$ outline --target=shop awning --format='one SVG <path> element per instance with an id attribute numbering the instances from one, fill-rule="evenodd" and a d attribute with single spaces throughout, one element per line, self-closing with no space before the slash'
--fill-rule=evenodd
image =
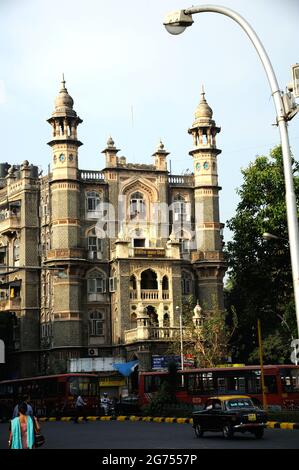
<path id="1" fill-rule="evenodd" d="M 134 361 L 132 361 L 125 363 L 119 363 L 113 364 L 114 369 L 115 369 L 121 374 L 126 377 L 130 376 L 139 363 L 138 359 Z"/>

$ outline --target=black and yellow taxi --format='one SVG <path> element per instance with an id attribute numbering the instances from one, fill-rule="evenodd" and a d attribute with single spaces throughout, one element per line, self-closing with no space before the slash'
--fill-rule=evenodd
<path id="1" fill-rule="evenodd" d="M 262 438 L 267 421 L 267 413 L 263 410 L 256 407 L 250 397 L 245 395 L 221 395 L 223 396 L 211 397 L 206 401 L 204 409 L 193 413 L 193 426 L 196 437 L 202 437 L 205 431 L 222 432 L 224 437 L 228 439 L 232 438 L 235 432 L 242 432 L 240 433 L 250 432 L 258 439 Z"/>

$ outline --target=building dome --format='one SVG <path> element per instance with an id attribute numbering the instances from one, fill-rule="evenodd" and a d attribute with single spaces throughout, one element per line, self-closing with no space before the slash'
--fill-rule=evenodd
<path id="1" fill-rule="evenodd" d="M 205 118 L 208 119 L 212 119 L 213 113 L 212 109 L 210 107 L 207 102 L 205 98 L 205 93 L 203 89 L 201 95 L 201 100 L 195 112 L 195 116 L 196 120 L 199 119 Z"/>
<path id="2" fill-rule="evenodd" d="M 63 80 L 62 83 L 62 87 L 57 98 L 55 100 L 55 107 L 65 107 L 72 108 L 74 103 L 74 102 L 71 96 L 69 95 L 67 90 L 65 86 L 65 80 Z"/>
<path id="3" fill-rule="evenodd" d="M 76 114 L 74 110 L 73 109 L 74 102 L 72 98 L 69 94 L 68 91 L 65 86 L 65 82 L 64 77 L 63 77 L 61 90 L 55 100 L 55 109 L 54 114 L 55 114 L 59 115 L 64 114 L 72 116 L 76 116 Z"/>

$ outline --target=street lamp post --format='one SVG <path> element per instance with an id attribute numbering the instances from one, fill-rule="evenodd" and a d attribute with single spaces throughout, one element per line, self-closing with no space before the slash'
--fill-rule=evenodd
<path id="1" fill-rule="evenodd" d="M 295 104 L 295 109 L 291 114 L 287 107 L 287 100 L 283 99 L 272 65 L 266 52 L 260 40 L 255 32 L 246 20 L 236 12 L 223 6 L 209 5 L 202 5 L 174 12 L 168 15 L 163 23 L 170 34 L 179 34 L 183 32 L 185 28 L 193 24 L 192 15 L 197 13 L 210 12 L 222 14 L 229 17 L 239 24 L 248 36 L 255 48 L 259 56 L 266 73 L 270 86 L 276 110 L 276 118 L 279 129 L 282 149 L 286 196 L 286 202 L 288 226 L 292 270 L 296 313 L 298 334 L 299 339 L 299 238 L 297 210 L 293 179 L 287 123 L 296 113 L 298 109 Z M 298 73 L 298 68 L 295 67 Z"/>
<path id="2" fill-rule="evenodd" d="M 176 306 L 176 310 L 179 315 L 180 336 L 180 347 L 181 365 L 181 369 L 183 372 L 184 368 L 184 364 L 183 347 L 183 336 L 182 319 L 182 315 L 181 308 L 178 306 Z"/>

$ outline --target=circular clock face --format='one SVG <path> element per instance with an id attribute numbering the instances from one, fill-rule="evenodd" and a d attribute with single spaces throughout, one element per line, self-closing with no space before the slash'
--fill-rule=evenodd
<path id="1" fill-rule="evenodd" d="M 206 171 L 209 167 L 209 163 L 208 162 L 204 162 L 203 167 Z"/>
<path id="2" fill-rule="evenodd" d="M 196 163 L 196 170 L 199 171 L 200 169 L 200 163 L 198 163 L 200 162 Z"/>
<path id="3" fill-rule="evenodd" d="M 59 159 L 62 163 L 63 162 L 65 161 L 65 157 L 64 154 L 60 154 Z"/>

